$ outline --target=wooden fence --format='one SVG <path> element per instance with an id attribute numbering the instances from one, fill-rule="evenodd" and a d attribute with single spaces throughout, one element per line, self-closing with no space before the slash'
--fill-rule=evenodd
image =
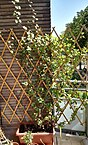
<path id="1" fill-rule="evenodd" d="M 4 1 L 0 1 L 0 31 L 3 31 L 4 32 L 10 29 L 11 28 L 13 29 L 17 36 L 22 36 L 23 30 L 23 26 L 27 26 L 28 28 L 30 25 L 31 30 L 34 30 L 35 24 L 32 23 L 32 20 L 34 20 L 36 24 L 37 21 L 37 23 L 44 33 L 49 33 L 51 30 L 51 24 L 50 7 L 50 0 L 32 0 L 33 4 L 32 3 L 30 8 L 28 1 L 29 0 L 20 0 L 20 1 L 19 5 L 20 3 L 21 9 L 18 11 L 21 13 L 20 18 L 22 22 L 23 23 L 17 24 L 16 25 L 15 20 L 16 18 L 14 14 L 13 16 L 15 9 L 15 8 L 11 0 L 2 0 Z M 35 19 L 34 17 L 35 14 Z M 39 20 L 36 20 L 37 19 Z"/>

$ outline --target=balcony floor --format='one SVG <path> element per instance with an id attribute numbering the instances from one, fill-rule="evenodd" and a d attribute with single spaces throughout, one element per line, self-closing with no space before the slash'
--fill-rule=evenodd
<path id="1" fill-rule="evenodd" d="M 86 145 L 83 143 L 86 137 L 73 136 L 73 135 L 66 134 L 62 134 L 62 135 L 61 139 L 59 134 L 60 133 L 56 134 L 56 140 L 55 138 L 56 144 L 57 145 Z"/>

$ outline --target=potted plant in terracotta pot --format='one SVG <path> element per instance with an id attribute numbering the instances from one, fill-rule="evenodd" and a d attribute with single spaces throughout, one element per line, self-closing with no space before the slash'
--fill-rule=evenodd
<path id="1" fill-rule="evenodd" d="M 66 90 L 66 88 L 70 88 L 71 87 L 71 83 L 69 83 L 71 79 L 74 72 L 74 66 L 78 66 L 78 61 L 81 55 L 78 50 L 73 48 L 76 47 L 69 41 L 73 41 L 72 39 L 70 40 L 66 39 L 66 37 L 62 36 L 61 40 L 55 38 L 48 34 L 42 35 L 42 33 L 37 33 L 39 34 L 35 35 L 30 31 L 28 31 L 26 36 L 22 38 L 21 45 L 22 46 L 19 52 L 19 56 L 21 64 L 22 64 L 23 68 L 27 74 L 28 79 L 22 81 L 25 81 L 23 82 L 22 82 L 25 87 L 26 92 L 31 100 L 30 110 L 27 111 L 30 115 L 33 121 L 27 121 L 25 125 L 23 121 L 20 125 L 20 128 L 17 129 L 16 135 L 20 137 L 20 142 L 24 144 L 23 136 L 27 135 L 27 131 L 31 131 L 31 135 L 33 136 L 32 143 L 45 144 L 52 145 L 53 143 L 53 126 L 54 128 L 61 115 L 63 115 L 63 111 L 66 106 L 62 108 L 60 105 L 61 101 L 62 103 L 64 97 L 68 103 L 69 101 L 70 107 L 74 103 L 76 103 L 71 99 L 74 97 L 79 97 L 79 95 L 77 91 L 71 90 Z M 59 127 L 61 124 L 61 126 L 65 124 L 65 123 L 69 123 L 73 120 L 77 113 L 77 106 L 76 104 L 74 110 L 69 121 L 65 116 L 66 120 L 63 122 L 59 123 Z M 56 109 L 56 115 L 53 113 L 54 107 L 55 105 Z M 48 140 L 45 139 L 48 137 Z"/>
<path id="2" fill-rule="evenodd" d="M 20 139 L 21 143 L 24 143 L 23 136 L 27 135 L 30 136 L 26 133 L 29 129 L 31 131 L 31 135 L 33 135 L 33 137 L 32 142 L 48 144 L 52 145 L 53 143 L 53 126 L 57 123 L 58 119 L 63 112 L 64 108 L 60 107 L 59 102 L 60 104 L 64 97 L 68 103 L 69 101 L 70 107 L 73 102 L 72 98 L 77 96 L 79 95 L 73 90 L 66 91 L 65 88 L 70 88 L 72 84 L 68 82 L 71 80 L 71 79 L 74 72 L 74 68 L 76 68 L 78 64 L 81 57 L 81 50 L 75 48 L 77 45 L 73 37 L 69 39 L 65 36 L 62 34 L 61 38 L 57 37 L 59 38 L 50 37 L 50 35 L 44 34 L 38 32 L 37 34 L 32 33 L 31 31 L 27 31 L 28 29 L 29 28 L 25 29 L 28 33 L 23 37 L 21 42 L 18 47 L 22 46 L 21 47 L 17 56 L 20 60 L 21 64 L 27 75 L 28 79 L 25 81 L 24 77 L 23 79 L 24 83 L 22 83 L 25 87 L 26 92 L 32 101 L 30 108 L 31 109 L 26 111 L 29 113 L 33 121 L 27 121 L 26 124 L 22 122 L 16 133 L 17 136 L 20 136 Z M 77 108 L 75 107 L 73 114 L 68 122 L 69 124 L 77 113 Z M 56 110 L 57 114 L 56 116 L 54 115 L 53 110 L 54 106 L 56 106 Z M 50 134 L 50 139 L 48 137 L 48 143 L 46 140 L 46 136 L 48 136 L 49 137 Z M 35 17 L 35 11 L 32 9 L 34 13 L 33 18 Z M 20 18 L 17 12 L 17 16 L 18 20 Z M 45 135 L 42 139 L 41 131 L 43 135 Z M 38 136 L 39 134 L 38 141 L 36 136 Z M 16 5 L 17 11 L 19 10 Z M 36 31 L 38 27 L 36 26 Z M 58 79 L 58 82 L 55 80 Z M 36 22 L 35 20 L 34 25 Z"/>
<path id="3" fill-rule="evenodd" d="M 44 35 L 38 34 L 36 37 L 30 30 L 24 38 L 22 38 L 22 44 L 21 42 L 22 48 L 19 52 L 19 56 L 22 65 L 27 74 L 28 78 L 26 81 L 22 82 L 22 85 L 24 85 L 26 92 L 32 101 L 29 112 L 31 117 L 33 121 L 21 122 L 20 126 L 21 127 L 17 129 L 16 136 L 19 136 L 20 142 L 23 143 L 24 143 L 23 136 L 30 130 L 32 133 L 33 139 L 32 141 L 39 144 L 43 143 L 46 144 L 52 145 L 53 143 L 53 103 L 52 94 L 51 96 L 50 92 L 49 88 L 52 83 L 52 78 L 51 71 L 48 71 L 48 68 L 50 68 L 51 55 L 50 51 L 49 42 L 49 35 Z"/>
<path id="4" fill-rule="evenodd" d="M 51 121 L 52 117 L 52 114 L 45 116 L 41 115 L 43 116 L 41 116 L 40 108 L 39 111 L 40 114 L 37 114 L 38 112 L 35 113 L 34 111 L 34 115 L 38 115 L 40 116 L 36 116 L 35 120 L 32 121 L 34 122 L 28 121 L 30 122 L 23 122 L 20 124 L 20 128 L 17 129 L 16 136 L 18 136 L 21 144 L 22 143 L 23 143 L 28 140 L 28 142 L 31 142 L 32 140 L 32 143 L 43 144 L 47 144 L 52 145 L 53 143 L 53 122 Z M 33 105 L 36 103 L 31 104 Z M 48 103 L 47 105 L 49 105 Z M 44 115 L 44 112 L 43 113 Z"/>

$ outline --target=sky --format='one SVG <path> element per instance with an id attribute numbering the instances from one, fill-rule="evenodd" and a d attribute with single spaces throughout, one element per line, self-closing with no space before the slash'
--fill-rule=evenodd
<path id="1" fill-rule="evenodd" d="M 72 21 L 74 17 L 75 15 L 76 17 L 77 12 L 81 12 L 80 11 L 85 9 L 88 5 L 88 0 L 51 0 L 51 27 L 55 27 L 56 30 L 58 34 L 59 34 L 65 30 L 65 25 L 68 23 L 72 22 Z"/>

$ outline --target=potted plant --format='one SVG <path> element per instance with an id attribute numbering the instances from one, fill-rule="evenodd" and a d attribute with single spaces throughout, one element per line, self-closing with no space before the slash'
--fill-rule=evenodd
<path id="1" fill-rule="evenodd" d="M 35 38 L 35 36 L 32 32 L 28 31 L 26 36 L 22 38 L 22 44 L 21 42 L 22 48 L 23 49 L 19 50 L 19 54 L 20 62 L 22 65 L 27 74 L 28 78 L 25 82 L 25 80 L 23 80 L 22 84 L 25 88 L 28 95 L 32 101 L 29 112 L 32 117 L 32 120 L 34 121 L 24 121 L 20 123 L 20 127 L 17 129 L 16 136 L 18 136 L 21 143 L 24 143 L 23 136 L 25 136 L 27 133 L 28 131 L 28 137 L 29 135 L 29 130 L 33 133 L 31 133 L 33 137 L 32 143 L 33 142 L 40 144 L 42 143 L 52 145 L 53 143 L 53 101 L 52 96 L 49 92 L 48 94 L 48 90 L 52 82 L 52 77 L 50 72 L 46 70 L 49 66 L 50 67 L 51 56 L 50 52 L 49 43 L 47 43 L 49 40 L 49 35 L 44 35 L 38 34 Z M 30 70 L 32 69 L 37 71 L 37 75 L 36 73 L 34 77 L 33 71 Z M 36 69 L 35 67 L 32 63 L 35 63 L 36 65 Z M 24 105 L 24 109 L 25 111 L 25 107 Z M 29 76 L 31 75 L 32 77 Z M 30 62 L 31 59 L 31 63 Z"/>
<path id="2" fill-rule="evenodd" d="M 23 67 L 23 68 L 27 74 L 28 78 L 27 81 L 23 80 L 22 84 L 24 85 L 26 92 L 30 98 L 32 102 L 30 108 L 30 110 L 28 110 L 33 121 L 29 121 L 25 124 L 23 121 L 20 125 L 20 128 L 18 128 L 16 134 L 19 138 L 21 143 L 24 143 L 24 138 L 26 138 L 22 136 L 28 135 L 29 136 L 31 134 L 33 138 L 31 138 L 33 143 L 43 144 L 47 144 L 52 145 L 53 143 L 53 128 L 56 124 L 59 119 L 61 114 L 63 114 L 63 110 L 65 109 L 60 107 L 60 103 L 64 100 L 62 99 L 65 98 L 72 108 L 71 104 L 76 103 L 72 99 L 72 97 L 79 97 L 79 95 L 77 91 L 71 90 L 66 90 L 66 88 L 70 88 L 72 83 L 68 83 L 71 79 L 74 72 L 74 65 L 75 67 L 78 65 L 81 53 L 78 49 L 74 49 L 75 45 L 74 43 L 74 46 L 72 42 L 73 42 L 72 38 L 71 40 L 66 39 L 66 37 L 62 35 L 62 36 L 61 40 L 51 36 L 47 34 L 43 35 L 39 33 L 35 35 L 30 31 L 28 31 L 26 36 L 23 37 L 21 43 L 22 49 L 20 49 L 19 54 L 20 61 Z M 70 123 L 74 118 L 77 113 L 77 106 L 76 104 L 74 110 L 69 121 L 66 117 L 66 121 L 59 123 L 61 124 L 58 125 L 62 127 L 65 123 Z M 54 107 L 55 105 L 56 107 L 56 115 L 53 113 Z M 27 131 L 29 131 L 30 129 L 31 133 Z M 48 140 L 45 139 L 48 137 Z"/>

